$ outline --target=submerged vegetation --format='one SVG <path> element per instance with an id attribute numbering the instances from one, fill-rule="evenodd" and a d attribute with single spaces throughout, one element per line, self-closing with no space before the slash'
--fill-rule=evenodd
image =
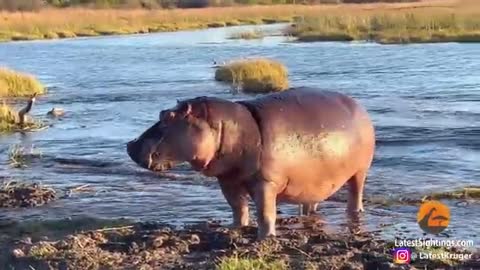
<path id="1" fill-rule="evenodd" d="M 232 39 L 243 39 L 247 40 L 254 39 L 261 39 L 264 37 L 264 33 L 260 30 L 256 29 L 257 30 L 246 31 L 233 33 L 229 38 Z"/>
<path id="2" fill-rule="evenodd" d="M 24 147 L 18 145 L 14 145 L 10 148 L 9 153 L 9 161 L 10 165 L 16 168 L 18 168 L 27 167 L 28 163 L 29 163 L 33 160 L 41 157 L 41 152 L 33 148 L 27 149 Z"/>
<path id="3" fill-rule="evenodd" d="M 45 91 L 45 87 L 32 75 L 26 73 L 20 72 L 5 68 L 0 67 L 0 97 L 21 97 L 30 96 L 33 94 L 43 94 Z"/>
<path id="4" fill-rule="evenodd" d="M 408 3 L 371 4 L 303 5 L 240 6 L 232 7 L 210 7 L 198 9 L 128 9 L 50 8 L 42 9 L 37 12 L 0 12 L 0 40 L 22 40 L 45 39 L 156 32 L 172 31 L 236 25 L 273 23 L 278 22 L 291 22 L 296 18 L 295 23 L 285 33 L 295 36 L 301 41 L 330 41 L 371 40 L 383 43 L 438 42 L 452 41 L 471 42 L 480 40 L 480 2 L 473 0 L 439 0 Z M 241 38 L 250 38 L 259 36 L 245 33 L 237 36 Z"/>
<path id="5" fill-rule="evenodd" d="M 354 10 L 349 8 L 332 10 L 327 14 L 310 16 L 298 18 L 294 24 L 286 29 L 286 34 L 294 36 L 300 41 L 339 41 L 366 40 L 378 42 L 384 44 L 399 43 L 446 42 L 480 42 L 480 1 L 463 0 L 456 3 L 441 1 L 437 5 L 421 8 L 376 9 Z"/>
<path id="6" fill-rule="evenodd" d="M 215 80 L 225 82 L 232 84 L 236 88 L 242 91 L 250 93 L 260 93 L 282 91 L 287 89 L 289 85 L 288 80 L 288 70 L 282 63 L 269 59 L 260 58 L 256 59 L 245 59 L 234 61 L 217 69 L 215 73 Z"/>

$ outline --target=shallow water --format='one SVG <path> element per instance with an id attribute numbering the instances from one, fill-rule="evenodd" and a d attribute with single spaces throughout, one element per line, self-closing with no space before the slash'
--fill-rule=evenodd
<path id="1" fill-rule="evenodd" d="M 47 41 L 0 43 L 0 64 L 35 74 L 49 87 L 49 94 L 40 98 L 32 113 L 41 118 L 53 107 L 65 108 L 66 116 L 60 120 L 51 120 L 53 126 L 46 130 L 34 133 L 0 136 L 0 175 L 24 180 L 39 181 L 60 189 L 88 184 L 97 192 L 80 194 L 35 209 L 1 210 L 0 219 L 7 220 L 47 219 L 86 215 L 105 218 L 128 218 L 176 223 L 191 222 L 212 218 L 230 220 L 230 210 L 215 181 L 198 175 L 185 166 L 172 171 L 173 177 L 161 178 L 136 166 L 126 154 L 125 143 L 137 136 L 156 121 L 159 111 L 172 105 L 179 99 L 208 95 L 231 99 L 251 98 L 243 94 L 232 94 L 228 87 L 213 80 L 214 70 L 211 66 L 213 59 L 226 60 L 236 57 L 266 56 L 280 59 L 289 67 L 291 86 L 314 86 L 341 91 L 356 98 L 368 108 L 375 123 L 378 137 L 376 156 L 367 184 L 366 196 L 411 196 L 419 198 L 429 192 L 450 190 L 480 183 L 480 46 L 476 44 L 379 45 L 370 43 L 294 43 L 279 37 L 270 37 L 260 41 L 242 41 L 225 39 L 228 34 L 244 27 L 234 27 L 184 32 Z M 422 236 L 415 219 L 418 206 L 377 206 L 369 204 L 360 224 L 368 229 L 378 229 L 381 223 L 390 225 L 382 229 L 388 238 L 402 233 Z M 479 239 L 480 207 L 477 201 L 462 207 L 450 201 L 452 219 L 446 234 L 459 239 Z M 13 144 L 32 145 L 43 153 L 43 158 L 24 169 L 11 169 L 7 163 L 8 147 Z M 321 211 L 324 221 L 340 229 L 348 222 L 344 214 L 345 202 L 327 201 L 322 204 Z M 281 213 L 296 214 L 296 206 L 281 205 Z M 278 26 L 266 26 L 274 30 Z"/>

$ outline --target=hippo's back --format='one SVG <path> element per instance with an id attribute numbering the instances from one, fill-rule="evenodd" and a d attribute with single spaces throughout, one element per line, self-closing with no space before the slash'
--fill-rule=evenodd
<path id="1" fill-rule="evenodd" d="M 305 178 L 313 177 L 330 178 L 335 182 L 346 177 L 345 181 L 362 167 L 369 167 L 373 157 L 374 145 L 374 133 L 373 126 L 365 109 L 352 98 L 340 93 L 332 91 L 326 91 L 314 88 L 303 87 L 292 89 L 279 93 L 263 96 L 259 98 L 240 102 L 249 108 L 258 124 L 262 135 L 262 169 L 269 173 L 278 174 L 284 172 L 288 182 L 300 177 L 304 181 L 311 181 Z"/>
<path id="2" fill-rule="evenodd" d="M 265 133 L 283 134 L 295 131 L 303 133 L 317 134 L 320 132 L 344 131 L 355 130 L 362 121 L 370 121 L 364 108 L 353 99 L 343 94 L 336 92 L 307 87 L 301 87 L 292 89 L 282 92 L 264 96 L 259 98 L 239 102 L 245 105 L 252 111 L 260 126 L 260 129 Z"/>

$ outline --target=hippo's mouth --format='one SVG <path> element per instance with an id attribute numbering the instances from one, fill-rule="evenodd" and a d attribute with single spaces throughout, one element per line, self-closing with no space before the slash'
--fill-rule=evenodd
<path id="1" fill-rule="evenodd" d="M 173 167 L 173 163 L 171 162 L 162 162 L 164 163 L 151 164 L 148 169 L 155 172 L 162 172 L 171 169 Z"/>
<path id="2" fill-rule="evenodd" d="M 162 160 L 159 155 L 158 153 L 152 153 L 150 156 L 149 160 L 149 164 L 147 165 L 147 169 L 157 172 L 162 172 L 170 169 L 174 166 L 174 162 L 169 160 Z"/>

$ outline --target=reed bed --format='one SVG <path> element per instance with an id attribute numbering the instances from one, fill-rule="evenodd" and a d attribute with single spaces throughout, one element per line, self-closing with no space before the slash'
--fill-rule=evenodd
<path id="1" fill-rule="evenodd" d="M 463 0 L 454 3 L 440 1 L 435 5 L 419 7 L 385 8 L 377 8 L 360 10 L 356 12 L 338 9 L 318 15 L 298 18 L 294 24 L 286 29 L 286 34 L 297 37 L 298 41 L 340 41 L 363 40 L 373 41 L 384 44 L 438 42 L 480 42 L 480 1 Z"/>
<path id="2" fill-rule="evenodd" d="M 288 33 L 304 41 L 319 40 L 338 40 L 365 39 L 373 36 L 376 40 L 388 42 L 403 41 L 421 41 L 427 39 L 449 40 L 448 39 L 471 41 L 477 40 L 479 25 L 479 2 L 474 0 L 432 0 L 420 2 L 388 4 L 384 3 L 364 4 L 314 5 L 241 6 L 237 7 L 213 7 L 197 9 L 144 10 L 100 9 L 73 8 L 61 9 L 44 9 L 37 12 L 0 12 L 0 41 L 63 38 L 82 36 L 108 35 L 172 31 L 247 24 L 258 24 L 278 22 L 287 22 L 297 18 L 296 27 Z"/>

